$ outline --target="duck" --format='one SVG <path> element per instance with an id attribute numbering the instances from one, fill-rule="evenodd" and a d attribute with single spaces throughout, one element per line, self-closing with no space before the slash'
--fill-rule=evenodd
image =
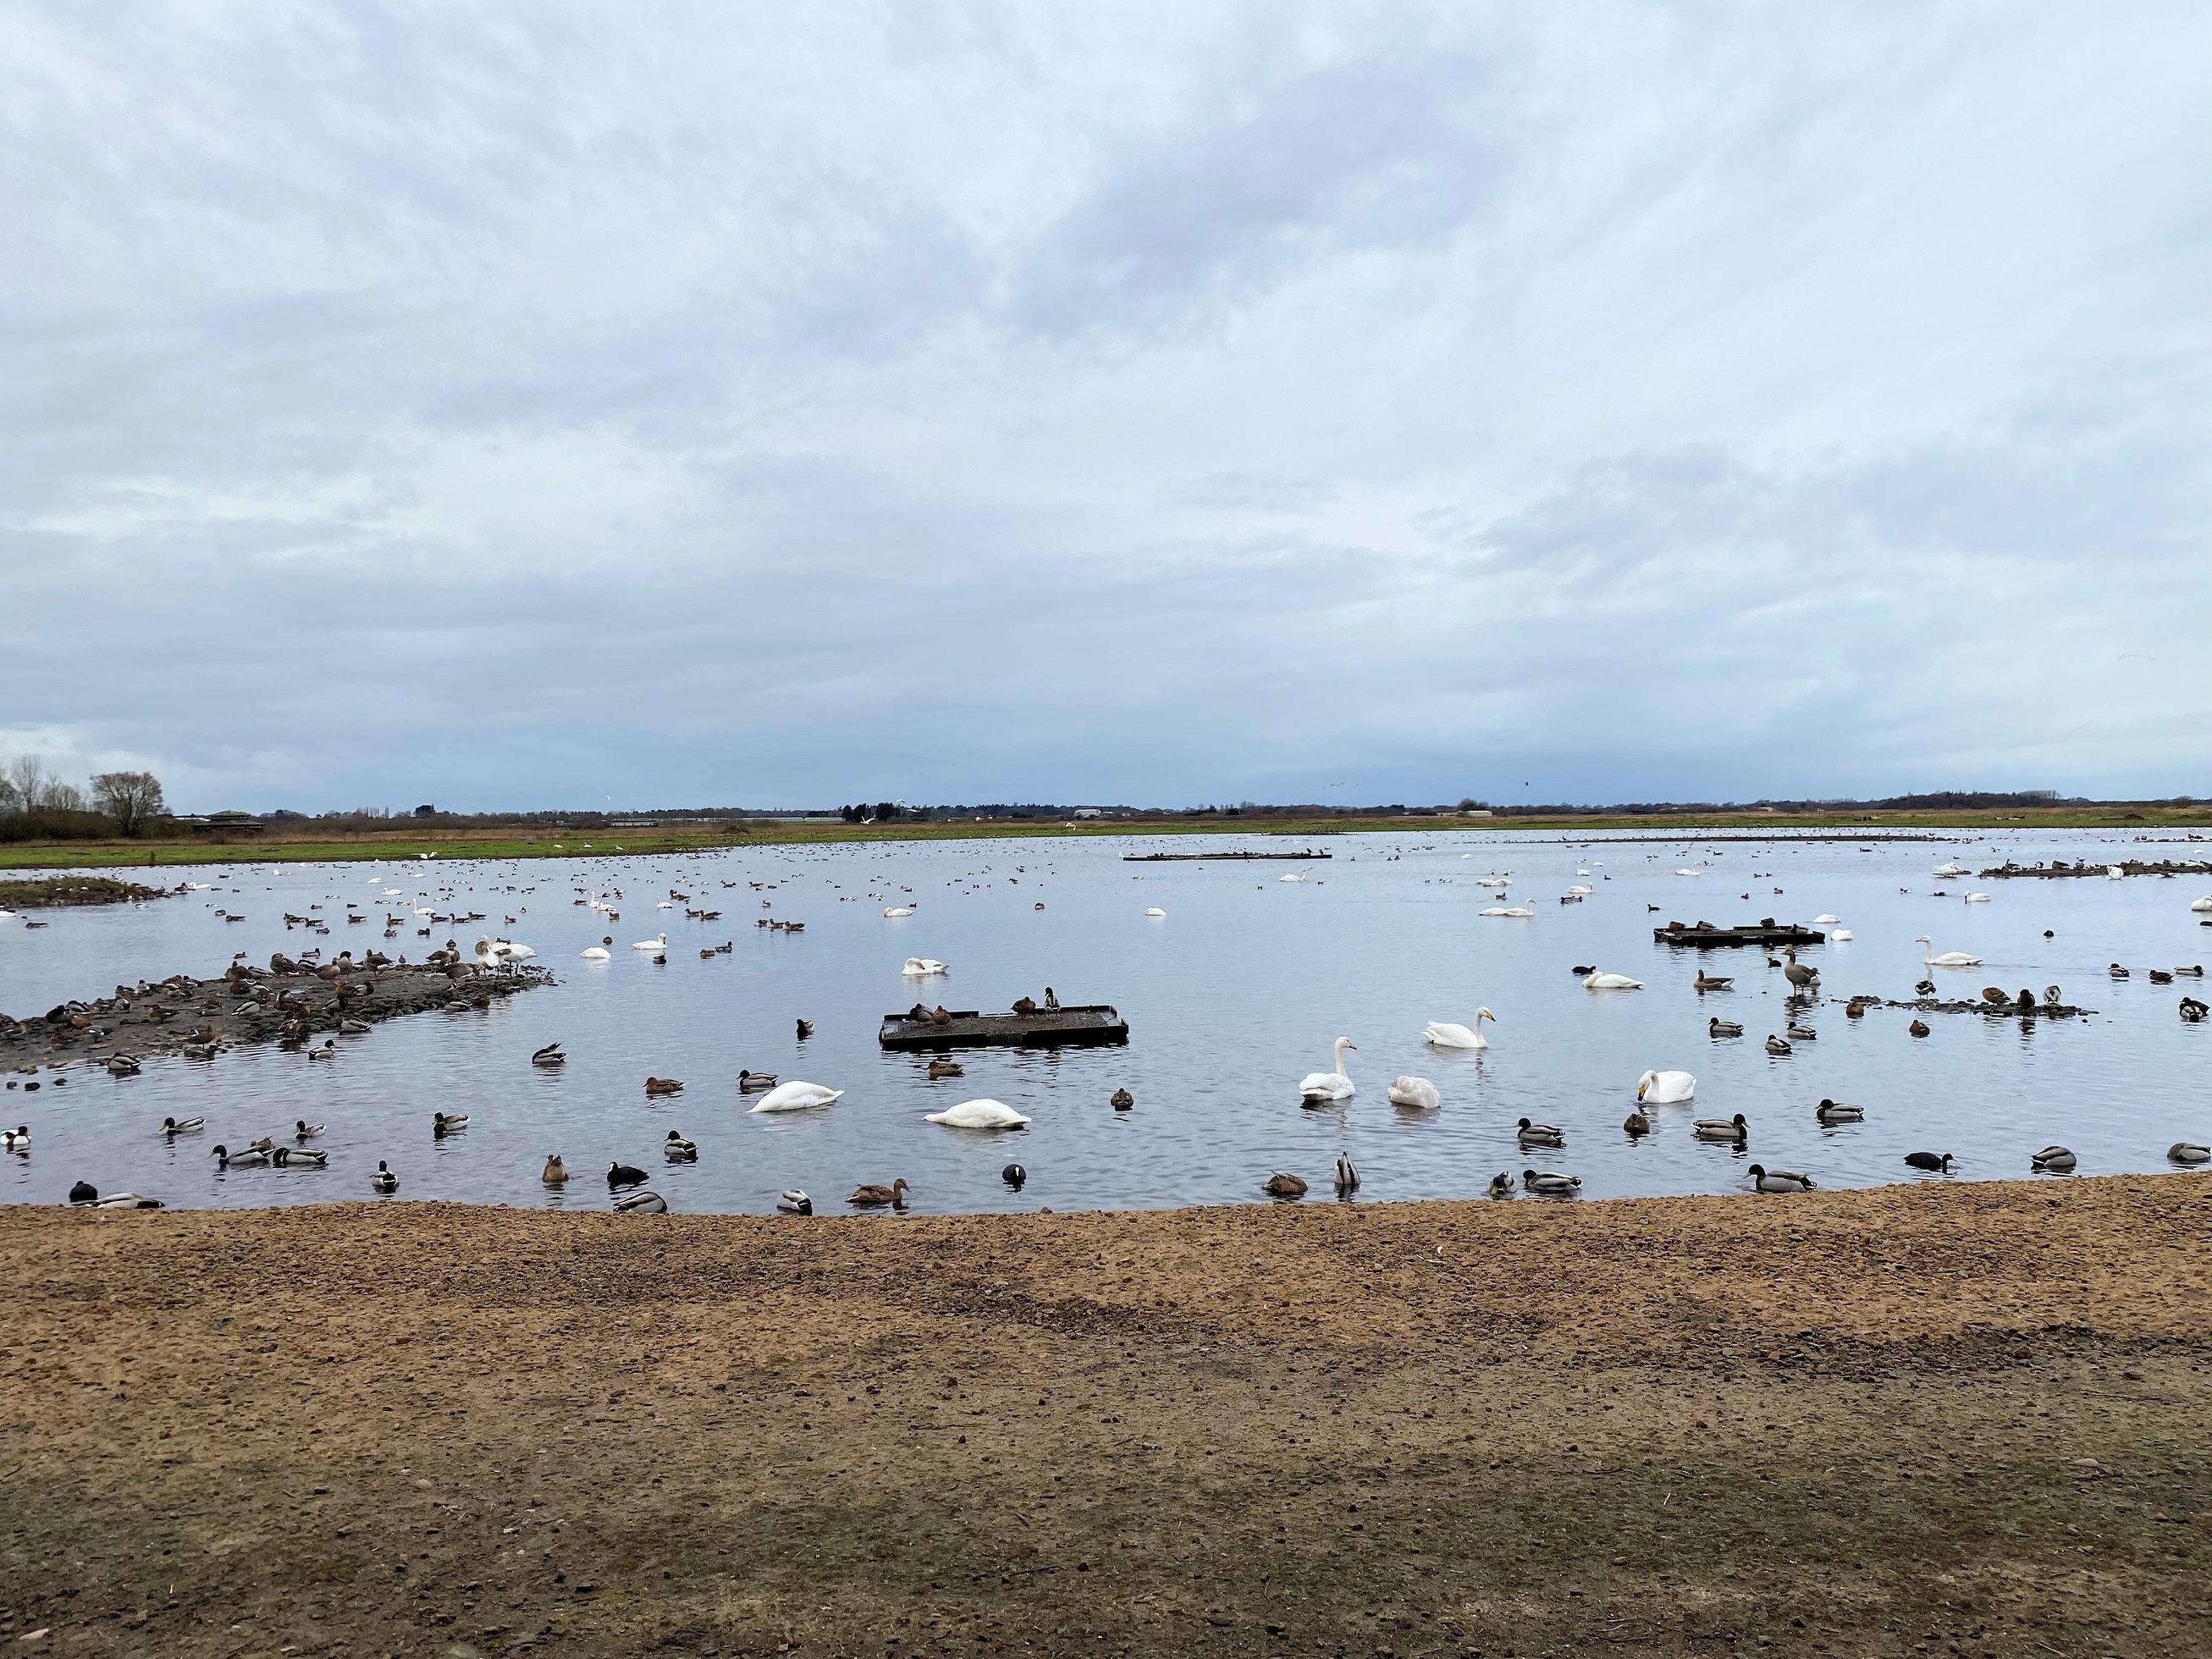
<path id="1" fill-rule="evenodd" d="M 1336 1161 L 1334 1170 L 1334 1190 L 1340 1198 L 1348 1196 L 1358 1188 L 1360 1182 L 1359 1173 L 1346 1152 L 1340 1152 Z"/>
<path id="2" fill-rule="evenodd" d="M 1785 1025 L 1784 1035 L 1785 1038 L 1793 1042 L 1810 1042 L 1817 1039 L 1817 1030 L 1793 1019 Z"/>
<path id="3" fill-rule="evenodd" d="M 905 1208 L 905 1196 L 909 1188 L 904 1178 L 899 1177 L 888 1186 L 878 1184 L 865 1184 L 855 1188 L 848 1200 L 848 1205 L 857 1207 L 879 1207 L 886 1206 L 899 1209 Z"/>
<path id="4" fill-rule="evenodd" d="M 141 1063 L 136 1057 L 125 1054 L 116 1054 L 106 1061 L 106 1069 L 112 1076 L 121 1078 L 138 1075 L 141 1071 Z"/>
<path id="5" fill-rule="evenodd" d="M 1425 1029 L 1424 1040 L 1434 1047 L 1479 1050 L 1486 1048 L 1490 1045 L 1480 1029 L 1484 1020 L 1495 1021 L 1496 1017 L 1486 1006 L 1478 1008 L 1470 1024 L 1431 1021 Z"/>
<path id="6" fill-rule="evenodd" d="M 1271 1174 L 1261 1184 L 1264 1192 L 1279 1199 L 1293 1199 L 1304 1197 L 1308 1189 L 1308 1184 L 1303 1178 L 1287 1172 L 1277 1171 Z"/>
<path id="7" fill-rule="evenodd" d="M 696 1143 L 681 1136 L 678 1131 L 671 1129 L 663 1145 L 665 1159 L 671 1162 L 696 1162 L 699 1154 Z"/>
<path id="8" fill-rule="evenodd" d="M 1643 1136 L 1650 1133 L 1653 1126 L 1650 1118 L 1640 1109 L 1634 1109 L 1629 1114 L 1623 1125 L 1624 1132 L 1632 1138 Z"/>
<path id="9" fill-rule="evenodd" d="M 1709 1020 L 1709 1036 L 1715 1039 L 1740 1038 L 1744 1033 L 1744 1027 L 1738 1022 L 1723 1020 L 1716 1017 Z"/>
<path id="10" fill-rule="evenodd" d="M 1693 1134 L 1698 1139 L 1741 1142 L 1747 1137 L 1747 1124 L 1742 1114 L 1738 1113 L 1729 1119 L 1697 1119 L 1692 1125 Z"/>
<path id="11" fill-rule="evenodd" d="M 1115 1111 L 1128 1111 L 1133 1108 L 1134 1099 L 1130 1091 L 1126 1086 L 1116 1088 L 1109 1098 L 1109 1104 Z"/>
<path id="12" fill-rule="evenodd" d="M 1390 1103 L 1397 1107 L 1425 1110 L 1437 1110 L 1441 1105 L 1440 1091 L 1433 1082 L 1425 1078 L 1410 1075 L 1401 1075 L 1391 1081 L 1388 1092 Z"/>
<path id="13" fill-rule="evenodd" d="M 1356 1045 L 1347 1036 L 1339 1036 L 1334 1043 L 1334 1071 L 1310 1073 L 1302 1079 L 1299 1087 L 1302 1102 L 1308 1104 L 1336 1103 L 1349 1100 L 1355 1093 L 1354 1085 L 1344 1069 L 1343 1055 L 1347 1051 L 1356 1051 Z"/>
<path id="14" fill-rule="evenodd" d="M 635 951 L 659 953 L 665 951 L 666 936 L 664 932 L 653 939 L 634 942 L 631 948 Z"/>
<path id="15" fill-rule="evenodd" d="M 1792 1053 L 1791 1045 L 1778 1036 L 1770 1034 L 1765 1043 L 1765 1051 L 1771 1055 L 1778 1057 L 1786 1056 Z"/>
<path id="16" fill-rule="evenodd" d="M 931 1059 L 927 1068 L 927 1075 L 933 1079 L 964 1076 L 964 1066 L 960 1063 L 943 1057 Z"/>
<path id="17" fill-rule="evenodd" d="M 950 970 L 945 963 L 937 959 L 916 957 L 910 957 L 905 960 L 901 970 L 902 976 L 925 976 L 946 974 Z"/>
<path id="18" fill-rule="evenodd" d="M 2035 1170 L 2070 1170 L 2075 1168 L 2077 1161 L 2075 1155 L 2071 1150 L 2063 1146 L 2053 1144 L 2031 1154 L 2031 1166 Z"/>
<path id="19" fill-rule="evenodd" d="M 810 1196 L 801 1189 L 788 1189 L 780 1194 L 776 1202 L 776 1208 L 782 1212 L 800 1215 L 812 1215 L 813 1205 Z"/>
<path id="20" fill-rule="evenodd" d="M 1980 957 L 1960 951 L 1948 951 L 1939 955 L 1933 952 L 1930 936 L 1917 936 L 1913 942 L 1922 943 L 1929 948 L 1923 957 L 1923 965 L 1944 967 L 1967 967 L 1983 964 Z"/>
<path id="21" fill-rule="evenodd" d="M 975 1130 L 1015 1129 L 1026 1127 L 1032 1120 L 1003 1103 L 990 1098 L 978 1098 L 958 1103 L 941 1112 L 925 1115 L 925 1121 L 956 1128 Z"/>
<path id="22" fill-rule="evenodd" d="M 2212 1161 L 2212 1147 L 2203 1144 L 2182 1141 L 2175 1143 L 2168 1148 L 2167 1158 L 2173 1163 L 2187 1165 L 2199 1165 Z"/>
<path id="23" fill-rule="evenodd" d="M 1924 1021 L 1916 1018 L 1908 1024 L 1908 1030 L 1911 1036 L 1916 1038 L 1924 1038 L 1929 1035 L 1930 1029 Z"/>
<path id="24" fill-rule="evenodd" d="M 775 1074 L 752 1073 L 748 1069 L 742 1069 L 738 1075 L 738 1085 L 741 1093 L 767 1092 L 776 1088 L 778 1080 Z"/>
<path id="25" fill-rule="evenodd" d="M 1922 997 L 1933 997 L 1936 993 L 1936 988 L 1932 981 L 1923 979 L 1916 982 L 1914 988 L 1917 994 Z"/>
<path id="26" fill-rule="evenodd" d="M 389 1170 L 388 1165 L 385 1161 L 380 1160 L 375 1172 L 372 1175 L 370 1183 L 374 1191 L 382 1194 L 388 1194 L 397 1191 L 398 1185 L 398 1176 Z"/>
<path id="27" fill-rule="evenodd" d="M 1747 1168 L 1746 1174 L 1753 1182 L 1757 1190 L 1765 1193 L 1796 1193 L 1812 1190 L 1815 1184 L 1810 1176 L 1801 1172 L 1779 1170 L 1768 1170 L 1755 1163 Z"/>
<path id="28" fill-rule="evenodd" d="M 1578 1191 L 1582 1184 L 1578 1176 L 1565 1174 L 1525 1169 L 1522 1176 L 1522 1182 L 1524 1188 L 1530 1193 L 1557 1196 L 1571 1195 Z"/>
<path id="29" fill-rule="evenodd" d="M 1639 1103 L 1680 1103 L 1694 1098 L 1697 1080 L 1693 1074 L 1680 1070 L 1658 1071 L 1648 1069 L 1637 1081 L 1636 1096 Z"/>
<path id="30" fill-rule="evenodd" d="M 1845 1017 L 1849 1019 L 1856 1020 L 1863 1018 L 1867 1006 L 1863 1001 L 1857 998 L 1853 998 L 1845 1006 Z"/>
<path id="31" fill-rule="evenodd" d="M 647 1178 L 645 1172 L 641 1169 L 616 1161 L 610 1164 L 606 1179 L 610 1187 L 641 1184 Z"/>
<path id="32" fill-rule="evenodd" d="M 1998 987 L 1984 987 L 1979 994 L 1984 1003 L 1993 1006 L 2007 1004 L 2011 1000 L 2007 993 Z"/>
<path id="33" fill-rule="evenodd" d="M 1866 1114 L 1862 1107 L 1843 1103 L 1824 1097 L 1816 1107 L 1816 1119 L 1823 1124 L 1830 1124 L 1863 1121 Z"/>
<path id="34" fill-rule="evenodd" d="M 614 1198 L 611 1202 L 611 1209 L 617 1213 L 655 1214 L 665 1213 L 668 1206 L 664 1197 L 651 1189 L 629 1193 Z"/>
<path id="35" fill-rule="evenodd" d="M 319 1137 L 325 1132 L 326 1125 L 323 1123 L 310 1124 L 303 1119 L 295 1120 L 295 1140 L 304 1142 Z"/>
<path id="36" fill-rule="evenodd" d="M 681 1080 L 649 1075 L 644 1083 L 644 1092 L 649 1097 L 663 1097 L 672 1096 L 682 1091 L 684 1086 Z"/>
<path id="37" fill-rule="evenodd" d="M 2149 982 L 2154 985 L 2168 985 L 2172 982 L 2173 975 L 2171 971 L 2154 969 L 2148 969 L 2148 976 Z M 136 1070 L 136 1062 L 132 1061 L 132 1068 Z"/>
<path id="38" fill-rule="evenodd" d="M 1583 988 L 1593 990 L 1625 990 L 1643 988 L 1643 982 L 1626 975 L 1594 969 L 1583 981 Z"/>
<path id="39" fill-rule="evenodd" d="M 211 1150 L 210 1156 L 217 1161 L 219 1168 L 261 1166 L 270 1164 L 272 1148 L 249 1147 L 233 1154 L 225 1145 L 219 1144 Z"/>
<path id="40" fill-rule="evenodd" d="M 2205 1020 L 2208 1011 L 2208 1004 L 2193 997 L 2185 996 L 2180 999 L 2179 1006 L 2180 1018 L 2185 1023 L 2201 1023 Z"/>
<path id="41" fill-rule="evenodd" d="M 271 1162 L 278 1168 L 301 1167 L 319 1168 L 326 1167 L 329 1158 L 328 1150 L 286 1147 L 278 1147 L 270 1155 Z"/>
<path id="42" fill-rule="evenodd" d="M 1694 988 L 1700 993 L 1723 991 L 1729 989 L 1733 984 L 1733 976 L 1713 976 L 1706 975 L 1700 968 L 1693 981 Z"/>
<path id="43" fill-rule="evenodd" d="M 565 1065 L 567 1059 L 561 1042 L 555 1042 L 533 1051 L 531 1059 L 532 1066 L 549 1068 L 556 1067 Z"/>
<path id="44" fill-rule="evenodd" d="M 438 1112 L 434 1114 L 434 1136 L 439 1138 L 465 1129 L 470 1121 L 467 1114 L 448 1114 Z"/>
<path id="45" fill-rule="evenodd" d="M 812 1036 L 815 1029 L 812 1022 L 799 1018 L 796 1021 L 796 1038 L 802 1042 Z"/>
<path id="46" fill-rule="evenodd" d="M 1524 1116 L 1518 1121 L 1516 1139 L 1522 1146 L 1538 1146 L 1555 1148 L 1564 1146 L 1564 1132 L 1553 1126 L 1537 1123 Z"/>
<path id="47" fill-rule="evenodd" d="M 179 1134 L 198 1133 L 204 1129 L 206 1119 L 203 1116 L 195 1116 L 181 1120 L 173 1117 L 165 1117 L 158 1132 L 167 1138 Z"/>
<path id="48" fill-rule="evenodd" d="M 2115 981 L 2124 980 L 2130 977 L 2130 969 L 2115 961 L 2110 964 L 2108 969 L 2109 976 Z"/>
<path id="49" fill-rule="evenodd" d="M 1931 1152 L 1916 1151 L 1905 1155 L 1904 1161 L 1908 1167 L 1937 1172 L 1948 1172 L 1954 1159 L 1954 1155 L 1948 1152 L 1938 1154 Z"/>
<path id="50" fill-rule="evenodd" d="M 830 1105 L 842 1097 L 845 1091 L 835 1090 L 800 1079 L 794 1079 L 774 1087 L 750 1109 L 754 1113 L 772 1113 L 813 1109 Z"/>
<path id="51" fill-rule="evenodd" d="M 558 1153 L 549 1155 L 541 1174 L 541 1183 L 548 1187 L 556 1187 L 566 1183 L 569 1177 L 563 1158 Z"/>
<path id="52" fill-rule="evenodd" d="M 1489 1196 L 1498 1198 L 1510 1196 L 1516 1189 L 1516 1179 L 1509 1172 L 1501 1171 L 1492 1176 L 1487 1184 L 1486 1190 Z"/>
<path id="53" fill-rule="evenodd" d="M 31 1133 L 27 1126 L 19 1126 L 16 1129 L 0 1131 L 0 1148 L 15 1152 L 29 1152 L 31 1146 Z"/>

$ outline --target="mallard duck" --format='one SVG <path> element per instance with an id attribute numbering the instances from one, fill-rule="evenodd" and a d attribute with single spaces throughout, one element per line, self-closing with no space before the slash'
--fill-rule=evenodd
<path id="1" fill-rule="evenodd" d="M 1924 1038 L 1929 1035 L 1930 1029 L 1924 1021 L 1916 1018 L 1908 1024 L 1908 1030 L 1911 1036 L 1916 1038 Z"/>
<path id="2" fill-rule="evenodd" d="M 562 1044 L 556 1041 L 532 1052 L 532 1060 L 533 1066 L 550 1068 L 565 1065 L 567 1057 L 562 1050 Z"/>
<path id="3" fill-rule="evenodd" d="M 1692 1124 L 1692 1133 L 1697 1138 L 1711 1140 L 1741 1141 L 1747 1137 L 1747 1124 L 1742 1114 L 1739 1113 L 1728 1119 L 1698 1119 Z"/>
<path id="4" fill-rule="evenodd" d="M 1823 1124 L 1853 1122 L 1864 1121 L 1864 1109 L 1858 1106 L 1842 1103 L 1824 1097 L 1816 1107 L 1816 1118 Z"/>
<path id="5" fill-rule="evenodd" d="M 2153 969 L 2147 971 L 2148 981 L 2155 985 L 2170 985 L 2172 981 L 2173 975 L 2169 971 Z"/>
<path id="6" fill-rule="evenodd" d="M 2115 961 L 2109 965 L 2108 972 L 2111 978 L 2116 981 L 2130 978 L 2130 970 Z"/>
<path id="7" fill-rule="evenodd" d="M 172 1117 L 165 1117 L 159 1133 L 166 1136 L 173 1137 L 178 1134 L 197 1133 L 204 1130 L 206 1122 L 204 1115 L 180 1120 Z"/>
<path id="8" fill-rule="evenodd" d="M 670 1162 L 696 1162 L 699 1152 L 695 1142 L 681 1136 L 678 1131 L 671 1130 L 663 1144 L 664 1158 Z"/>
<path id="9" fill-rule="evenodd" d="M 467 1114 L 448 1114 L 438 1112 L 434 1114 L 434 1136 L 439 1138 L 465 1129 L 470 1121 Z"/>
<path id="10" fill-rule="evenodd" d="M 899 1177 L 888 1186 L 878 1184 L 865 1184 L 856 1188 L 848 1197 L 848 1205 L 858 1207 L 878 1207 L 888 1206 L 900 1209 L 905 1208 L 905 1195 L 910 1188 L 903 1177 Z"/>
<path id="11" fill-rule="evenodd" d="M 2183 1165 L 2200 1165 L 2212 1161 L 2212 1148 L 2202 1143 L 2176 1142 L 2168 1150 L 2167 1156 L 2170 1161 Z"/>
<path id="12" fill-rule="evenodd" d="M 1277 1198 L 1302 1198 L 1308 1190 L 1308 1183 L 1301 1177 L 1286 1172 L 1278 1171 L 1272 1174 L 1262 1184 L 1262 1190 Z"/>
<path id="13" fill-rule="evenodd" d="M 2054 1144 L 2031 1154 L 2032 1169 L 2049 1170 L 2071 1170 L 2076 1167 L 2076 1156 L 2070 1149 Z"/>
<path id="14" fill-rule="evenodd" d="M 813 1210 L 811 1200 L 802 1189 L 788 1189 L 781 1194 L 777 1200 L 776 1208 L 782 1212 L 802 1215 L 812 1215 Z"/>
<path id="15" fill-rule="evenodd" d="M 1846 1004 L 1845 1015 L 1847 1018 L 1856 1020 L 1863 1018 L 1865 1012 L 1866 1004 L 1855 997 Z"/>
<path id="16" fill-rule="evenodd" d="M 1993 1006 L 2007 1004 L 2010 1000 L 2007 994 L 1999 987 L 1984 987 L 1980 994 L 1984 1002 Z"/>
<path id="17" fill-rule="evenodd" d="M 1496 1174 L 1490 1179 L 1486 1188 L 1489 1197 L 1499 1198 L 1511 1195 L 1516 1189 L 1516 1179 L 1510 1173 L 1502 1171 Z"/>
<path id="18" fill-rule="evenodd" d="M 933 1079 L 939 1079 L 964 1076 L 964 1068 L 959 1062 L 940 1057 L 931 1060 L 927 1069 L 928 1077 Z"/>
<path id="19" fill-rule="evenodd" d="M 318 1169 L 326 1167 L 329 1157 L 328 1150 L 283 1147 L 278 1147 L 271 1154 L 271 1162 L 279 1168 L 301 1167 Z"/>
<path id="20" fill-rule="evenodd" d="M 930 1023 L 936 1027 L 944 1027 L 951 1024 L 952 1017 L 950 1012 L 941 1004 L 932 1010 L 929 1016 Z"/>
<path id="21" fill-rule="evenodd" d="M 649 1097 L 660 1097 L 672 1096 L 683 1091 L 684 1084 L 678 1079 L 648 1076 L 644 1084 L 644 1091 Z"/>
<path id="22" fill-rule="evenodd" d="M 1948 1153 L 1938 1154 L 1931 1152 L 1917 1151 L 1905 1155 L 1904 1162 L 1911 1168 L 1946 1173 L 1954 1160 L 1954 1155 Z"/>
<path id="23" fill-rule="evenodd" d="M 1796 1193 L 1812 1190 L 1815 1183 L 1809 1176 L 1801 1172 L 1777 1170 L 1770 1170 L 1759 1164 L 1749 1165 L 1746 1172 L 1759 1191 L 1767 1193 Z"/>
<path id="24" fill-rule="evenodd" d="M 544 1185 L 552 1187 L 562 1185 L 570 1178 L 562 1154 L 549 1155 L 541 1174 L 541 1181 Z"/>
<path id="25" fill-rule="evenodd" d="M 1553 1195 L 1568 1195 L 1577 1192 L 1582 1183 L 1577 1176 L 1559 1173 L 1525 1169 L 1522 1176 L 1522 1187 L 1530 1193 Z"/>
<path id="26" fill-rule="evenodd" d="M 738 1084 L 741 1093 L 766 1092 L 778 1086 L 775 1074 L 755 1073 L 742 1068 L 738 1076 Z"/>
<path id="27" fill-rule="evenodd" d="M 1743 1035 L 1744 1028 L 1740 1023 L 1723 1020 L 1716 1017 L 1709 1020 L 1709 1036 L 1714 1039 L 1738 1038 Z"/>
<path id="28" fill-rule="evenodd" d="M 217 1161 L 219 1168 L 228 1168 L 234 1165 L 244 1167 L 264 1165 L 270 1163 L 272 1149 L 254 1148 L 249 1147 L 234 1155 L 224 1145 L 219 1144 L 211 1150 L 210 1156 Z"/>
<path id="29" fill-rule="evenodd" d="M 106 1069 L 112 1076 L 121 1078 L 138 1075 L 142 1070 L 140 1063 L 134 1056 L 118 1054 L 111 1057 L 106 1063 Z"/>
<path id="30" fill-rule="evenodd" d="M 1133 1093 L 1125 1087 L 1117 1087 L 1109 1098 L 1109 1103 L 1115 1111 L 1127 1111 L 1133 1109 L 1134 1103 Z"/>
<path id="31" fill-rule="evenodd" d="M 623 1194 L 612 1200 L 611 1207 L 614 1212 L 623 1213 L 658 1214 L 666 1212 L 667 1204 L 662 1196 L 649 1189 Z"/>
<path id="32" fill-rule="evenodd" d="M 1632 1137 L 1639 1137 L 1650 1133 L 1652 1127 L 1650 1120 L 1640 1109 L 1632 1111 L 1624 1122 L 1624 1132 Z"/>
<path id="33" fill-rule="evenodd" d="M 1770 1034 L 1765 1043 L 1765 1051 L 1771 1056 L 1788 1056 L 1792 1051 L 1790 1044 L 1778 1036 Z"/>
<path id="34" fill-rule="evenodd" d="M 1793 1042 L 1810 1042 L 1817 1039 L 1817 1030 L 1795 1020 L 1785 1024 L 1784 1037 Z"/>
<path id="35" fill-rule="evenodd" d="M 326 1125 L 320 1123 L 311 1124 L 303 1119 L 295 1121 L 295 1139 L 303 1142 L 319 1137 L 325 1133 Z"/>
<path id="36" fill-rule="evenodd" d="M 1348 1195 L 1358 1188 L 1361 1176 L 1346 1152 L 1340 1152 L 1334 1169 L 1334 1185 L 1337 1196 L 1343 1197 Z"/>
<path id="37" fill-rule="evenodd" d="M 1559 1147 L 1564 1146 L 1564 1133 L 1559 1128 L 1550 1125 L 1535 1123 L 1525 1116 L 1518 1121 L 1517 1139 L 1522 1145 Z"/>
<path id="38" fill-rule="evenodd" d="M 398 1185 L 398 1176 L 389 1170 L 386 1162 L 380 1160 L 376 1171 L 371 1177 L 372 1188 L 378 1193 L 388 1194 L 396 1191 Z"/>
<path id="39" fill-rule="evenodd" d="M 247 1144 L 247 1151 L 272 1152 L 276 1144 L 272 1137 L 264 1136 Z"/>
<path id="40" fill-rule="evenodd" d="M 1933 981 L 1924 978 L 1916 983 L 1914 988 L 1917 994 L 1923 998 L 1935 996 L 1937 989 Z"/>
<path id="41" fill-rule="evenodd" d="M 607 1175 L 607 1181 L 611 1188 L 620 1186 L 633 1186 L 641 1184 L 647 1178 L 645 1171 L 636 1167 L 627 1165 L 617 1161 L 611 1163 Z"/>

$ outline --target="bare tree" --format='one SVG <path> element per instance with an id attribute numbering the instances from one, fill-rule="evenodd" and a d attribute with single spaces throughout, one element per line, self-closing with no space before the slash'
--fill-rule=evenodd
<path id="1" fill-rule="evenodd" d="M 27 811 L 37 811 L 46 805 L 46 794 L 52 781 L 41 757 L 25 754 L 8 764 L 8 778 L 12 788 L 14 799 L 18 810 Z"/>
<path id="2" fill-rule="evenodd" d="M 4 765 L 0 763 L 0 814 L 12 813 L 21 810 L 16 788 Z"/>
<path id="3" fill-rule="evenodd" d="M 149 819 L 162 811 L 164 806 L 162 786 L 152 773 L 117 771 L 95 775 L 91 781 L 97 808 L 115 818 L 122 833 L 126 836 L 137 835 Z"/>

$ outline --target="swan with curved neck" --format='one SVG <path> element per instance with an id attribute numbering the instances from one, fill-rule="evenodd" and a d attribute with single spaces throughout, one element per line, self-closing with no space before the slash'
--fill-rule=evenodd
<path id="1" fill-rule="evenodd" d="M 1916 937 L 1914 942 L 1923 943 L 1928 949 L 1923 955 L 1924 966 L 1959 967 L 1981 965 L 1982 958 L 1959 951 L 1950 951 L 1940 954 L 1933 953 L 1932 940 L 1928 935 Z"/>
<path id="2" fill-rule="evenodd" d="M 1496 1021 L 1496 1017 L 1486 1006 L 1478 1009 L 1470 1024 L 1431 1022 L 1423 1034 L 1426 1042 L 1436 1047 L 1480 1050 L 1490 1045 L 1480 1028 L 1484 1020 Z"/>
<path id="3" fill-rule="evenodd" d="M 1344 1055 L 1347 1050 L 1356 1051 L 1356 1045 L 1346 1036 L 1339 1036 L 1334 1043 L 1334 1071 L 1308 1074 L 1299 1085 L 1302 1100 L 1310 1103 L 1324 1103 L 1347 1100 L 1354 1095 L 1355 1088 L 1345 1070 Z"/>

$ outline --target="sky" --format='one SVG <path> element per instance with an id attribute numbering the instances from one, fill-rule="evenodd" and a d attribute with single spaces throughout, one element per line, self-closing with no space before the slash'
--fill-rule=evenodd
<path id="1" fill-rule="evenodd" d="M 38 752 L 67 774 L 149 767 L 180 810 L 837 805 L 847 800 L 1136 802 L 1723 799 L 2032 787 L 2100 795 L 2212 795 L 2212 22 L 2199 3 L 1748 5 L 837 4 L 0 3 L 0 755 Z"/>

